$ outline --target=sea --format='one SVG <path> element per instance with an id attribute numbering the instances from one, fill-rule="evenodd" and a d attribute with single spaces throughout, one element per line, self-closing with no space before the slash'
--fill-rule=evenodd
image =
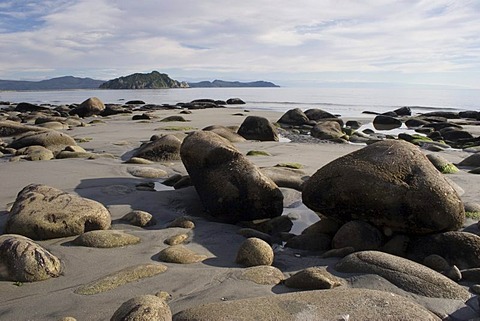
<path id="1" fill-rule="evenodd" d="M 423 113 L 431 111 L 451 111 L 480 110 L 480 90 L 471 89 L 443 88 L 426 89 L 418 88 L 303 88 L 282 87 L 278 88 L 191 88 L 173 89 L 109 90 L 100 89 L 90 90 L 21 91 L 0 91 L 0 100 L 14 103 L 27 102 L 35 104 L 46 104 L 57 105 L 79 103 L 91 97 L 97 97 L 105 103 L 121 104 L 131 100 L 142 100 L 149 104 L 173 104 L 205 98 L 219 100 L 226 100 L 230 98 L 239 98 L 247 103 L 242 108 L 253 110 L 264 110 L 284 112 L 290 109 L 297 108 L 304 110 L 311 108 L 318 108 L 345 117 L 354 117 L 359 116 L 365 111 L 382 113 L 406 106 L 410 107 L 413 113 Z"/>

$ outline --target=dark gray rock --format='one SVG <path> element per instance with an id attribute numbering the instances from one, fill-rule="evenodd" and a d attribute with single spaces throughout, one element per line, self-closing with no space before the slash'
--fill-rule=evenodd
<path id="1" fill-rule="evenodd" d="M 430 255 L 435 254 L 439 255 L 446 259 L 450 265 L 455 265 L 461 269 L 475 268 L 480 267 L 480 236 L 471 233 L 455 231 L 451 231 L 417 238 L 411 241 L 408 251 L 408 256 L 409 258 L 418 262 L 422 262 L 424 258 Z"/>
<path id="2" fill-rule="evenodd" d="M 374 118 L 373 123 L 374 128 L 378 130 L 389 130 L 397 128 L 400 128 L 402 125 L 402 121 L 394 117 L 383 115 L 379 115 Z"/>
<path id="3" fill-rule="evenodd" d="M 341 138 L 345 137 L 345 136 L 339 123 L 335 121 L 324 121 L 326 122 L 321 122 L 314 126 L 311 131 L 311 136 L 312 136 L 319 139 L 326 140 L 332 140 Z"/>
<path id="4" fill-rule="evenodd" d="M 210 214 L 220 220 L 232 223 L 236 222 L 280 216 L 283 210 L 283 196 L 277 185 L 271 180 L 260 172 L 256 166 L 252 163 L 229 142 L 213 132 L 203 131 L 196 131 L 185 138 L 181 146 L 181 158 L 185 166 L 205 208 Z"/>
<path id="5" fill-rule="evenodd" d="M 388 227 L 393 231 L 421 234 L 460 229 L 465 218 L 463 204 L 457 193 L 440 173 L 417 147 L 404 141 L 386 140 L 368 146 L 335 160 L 318 170 L 304 185 L 302 196 L 304 204 L 314 211 L 341 221 L 360 220 L 367 221 L 380 228 Z"/>
<path id="6" fill-rule="evenodd" d="M 315 108 L 311 109 L 309 109 L 304 112 L 308 119 L 315 121 L 319 121 L 323 119 L 336 118 L 338 118 L 336 116 L 328 112 L 321 109 Z"/>
<path id="7" fill-rule="evenodd" d="M 146 159 L 157 162 L 176 160 L 180 160 L 180 147 L 182 143 L 176 136 L 172 135 L 166 135 L 154 140 L 149 142 L 143 145 L 134 153 L 132 157 L 138 157 Z"/>
<path id="8" fill-rule="evenodd" d="M 248 116 L 243 122 L 238 130 L 238 134 L 248 140 L 271 141 L 278 141 L 279 139 L 278 134 L 276 129 L 273 125 L 269 120 L 263 117 L 257 116 Z"/>
<path id="9" fill-rule="evenodd" d="M 366 222 L 356 220 L 348 222 L 342 226 L 340 228 L 332 239 L 332 248 L 339 249 L 339 248 L 352 247 L 357 251 L 368 250 L 378 250 L 382 246 L 383 240 L 382 233 L 374 226 Z"/>
<path id="10" fill-rule="evenodd" d="M 104 104 L 99 98 L 95 97 L 90 97 L 92 98 L 89 98 L 83 102 L 77 107 L 70 111 L 70 115 L 77 115 L 80 117 L 88 117 L 101 114 L 105 109 L 105 105 Z"/>
<path id="11" fill-rule="evenodd" d="M 276 122 L 283 124 L 298 126 L 301 126 L 308 123 L 309 119 L 301 109 L 297 108 L 289 110 L 284 114 L 283 114 L 279 120 Z"/>

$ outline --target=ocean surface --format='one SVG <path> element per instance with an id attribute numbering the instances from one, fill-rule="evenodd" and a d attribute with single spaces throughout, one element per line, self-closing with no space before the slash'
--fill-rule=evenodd
<path id="1" fill-rule="evenodd" d="M 51 104 L 55 105 L 79 103 L 93 96 L 100 98 L 104 103 L 123 103 L 129 100 L 142 100 L 149 104 L 174 104 L 204 98 L 223 100 L 236 97 L 240 98 L 247 103 L 243 108 L 250 109 L 272 110 L 282 112 L 298 107 L 303 110 L 311 108 L 320 108 L 332 113 L 344 116 L 360 116 L 364 111 L 384 112 L 408 105 L 414 113 L 419 113 L 437 110 L 455 111 L 468 110 L 480 110 L 480 91 L 472 89 L 429 89 L 407 88 L 398 89 L 345 88 L 283 88 L 197 88 L 175 89 L 139 90 L 70 90 L 48 91 L 6 91 L 0 92 L 0 101 L 7 101 L 15 103 L 26 102 L 37 104 Z"/>

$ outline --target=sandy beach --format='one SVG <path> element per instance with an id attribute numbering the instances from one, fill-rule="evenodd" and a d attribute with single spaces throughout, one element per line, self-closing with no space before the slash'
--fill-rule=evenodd
<path id="1" fill-rule="evenodd" d="M 71 244 L 76 236 L 50 239 L 36 242 L 61 260 L 63 268 L 61 276 L 37 282 L 0 281 L 0 320 L 60 320 L 66 317 L 72 317 L 78 320 L 108 320 L 123 302 L 141 295 L 154 295 L 165 290 L 169 295 L 167 303 L 173 315 L 201 304 L 229 302 L 241 299 L 270 296 L 299 291 L 281 284 L 258 284 L 245 276 L 245 267 L 236 263 L 237 252 L 246 238 L 238 233 L 242 226 L 215 222 L 207 218 L 194 186 L 177 189 L 160 184 L 173 174 L 188 175 L 181 161 L 156 162 L 152 164 L 125 163 L 136 149 L 153 135 L 173 134 L 182 139 L 190 132 L 212 125 L 240 126 L 247 116 L 262 116 L 275 123 L 283 114 L 264 111 L 245 111 L 242 107 L 230 107 L 195 110 L 183 116 L 187 122 L 161 122 L 166 116 L 179 116 L 179 110 L 156 110 L 150 113 L 151 120 L 132 120 L 132 115 L 144 113 L 121 114 L 104 117 L 88 117 L 82 120 L 87 126 L 73 126 L 62 131 L 75 139 L 80 147 L 99 156 L 92 159 L 82 158 L 54 159 L 46 161 L 10 161 L 10 155 L 0 158 L 0 231 L 6 224 L 10 209 L 20 191 L 29 184 L 41 184 L 102 203 L 111 214 L 111 229 L 125 232 L 141 239 L 139 243 L 115 248 L 95 248 Z M 340 288 L 367 288 L 396 293 L 426 307 L 438 317 L 453 314 L 461 321 L 477 316 L 478 304 L 474 295 L 466 305 L 465 300 L 422 297 L 405 291 L 381 279 L 352 278 L 353 274 L 337 272 L 332 268 L 340 258 L 321 258 L 322 253 L 289 248 L 274 243 L 274 260 L 272 266 L 278 268 L 286 278 L 305 268 L 314 267 L 326 267 L 328 271 L 346 281 Z M 252 150 L 269 152 L 270 156 L 247 156 L 258 167 L 270 167 L 282 163 L 300 163 L 305 176 L 309 176 L 328 163 L 340 157 L 363 148 L 364 144 L 338 144 L 329 142 L 299 143 L 281 139 L 280 142 L 247 141 L 233 144 L 244 154 Z M 94 294 L 80 294 L 78 289 L 119 271 L 135 266 L 162 264 L 167 268 L 164 272 L 137 280 Z M 284 195 L 284 214 L 296 218 L 293 233 L 297 234 L 318 220 L 318 215 L 301 203 L 301 193 L 293 189 L 281 188 Z M 208 258 L 200 262 L 190 264 L 162 263 L 158 253 L 169 247 L 164 240 L 179 234 L 189 235 L 184 247 Z M 480 190 L 479 177 L 462 169 L 457 173 L 447 176 L 465 191 L 461 198 L 465 202 L 477 202 Z M 155 225 L 144 227 L 135 226 L 119 219 L 135 209 L 151 213 L 156 221 Z M 458 163 L 473 153 L 457 149 L 447 149 L 435 153 L 454 163 Z M 194 229 L 168 226 L 178 217 L 186 217 L 194 223 Z M 157 178 L 141 177 L 145 168 L 161 169 L 167 174 Z M 156 190 L 138 188 L 153 181 Z M 368 124 L 374 115 L 366 115 L 361 121 Z M 459 283 L 468 291 L 471 282 Z M 476 225 L 476 221 L 470 219 L 465 225 Z M 10 137 L 4 137 L 4 142 L 9 142 Z M 297 320 L 314 320 L 306 318 Z"/>

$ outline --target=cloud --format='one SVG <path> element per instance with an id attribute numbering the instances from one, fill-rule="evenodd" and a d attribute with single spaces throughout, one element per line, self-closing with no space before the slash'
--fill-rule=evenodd
<path id="1" fill-rule="evenodd" d="M 2 47 L 0 54 L 0 78 L 10 75 L 28 74 L 28 70 L 91 70 L 91 76 L 102 75 L 107 71 L 112 73 L 109 77 L 156 69 L 187 70 L 203 70 L 207 76 L 227 72 L 257 75 L 279 72 L 288 73 L 360 72 L 383 73 L 463 73 L 480 71 L 480 23 L 479 19 L 480 5 L 475 0 L 453 1 L 402 0 L 386 2 L 378 0 L 315 1 L 311 0 L 290 1 L 280 0 L 276 2 L 245 0 L 241 2 L 212 0 L 208 1 L 181 0 L 177 1 L 155 0 L 138 1 L 76 0 L 51 0 L 47 1 L 8 1 L 0 4 L 0 17 L 8 17 L 10 26 L 0 22 L 0 40 Z"/>

